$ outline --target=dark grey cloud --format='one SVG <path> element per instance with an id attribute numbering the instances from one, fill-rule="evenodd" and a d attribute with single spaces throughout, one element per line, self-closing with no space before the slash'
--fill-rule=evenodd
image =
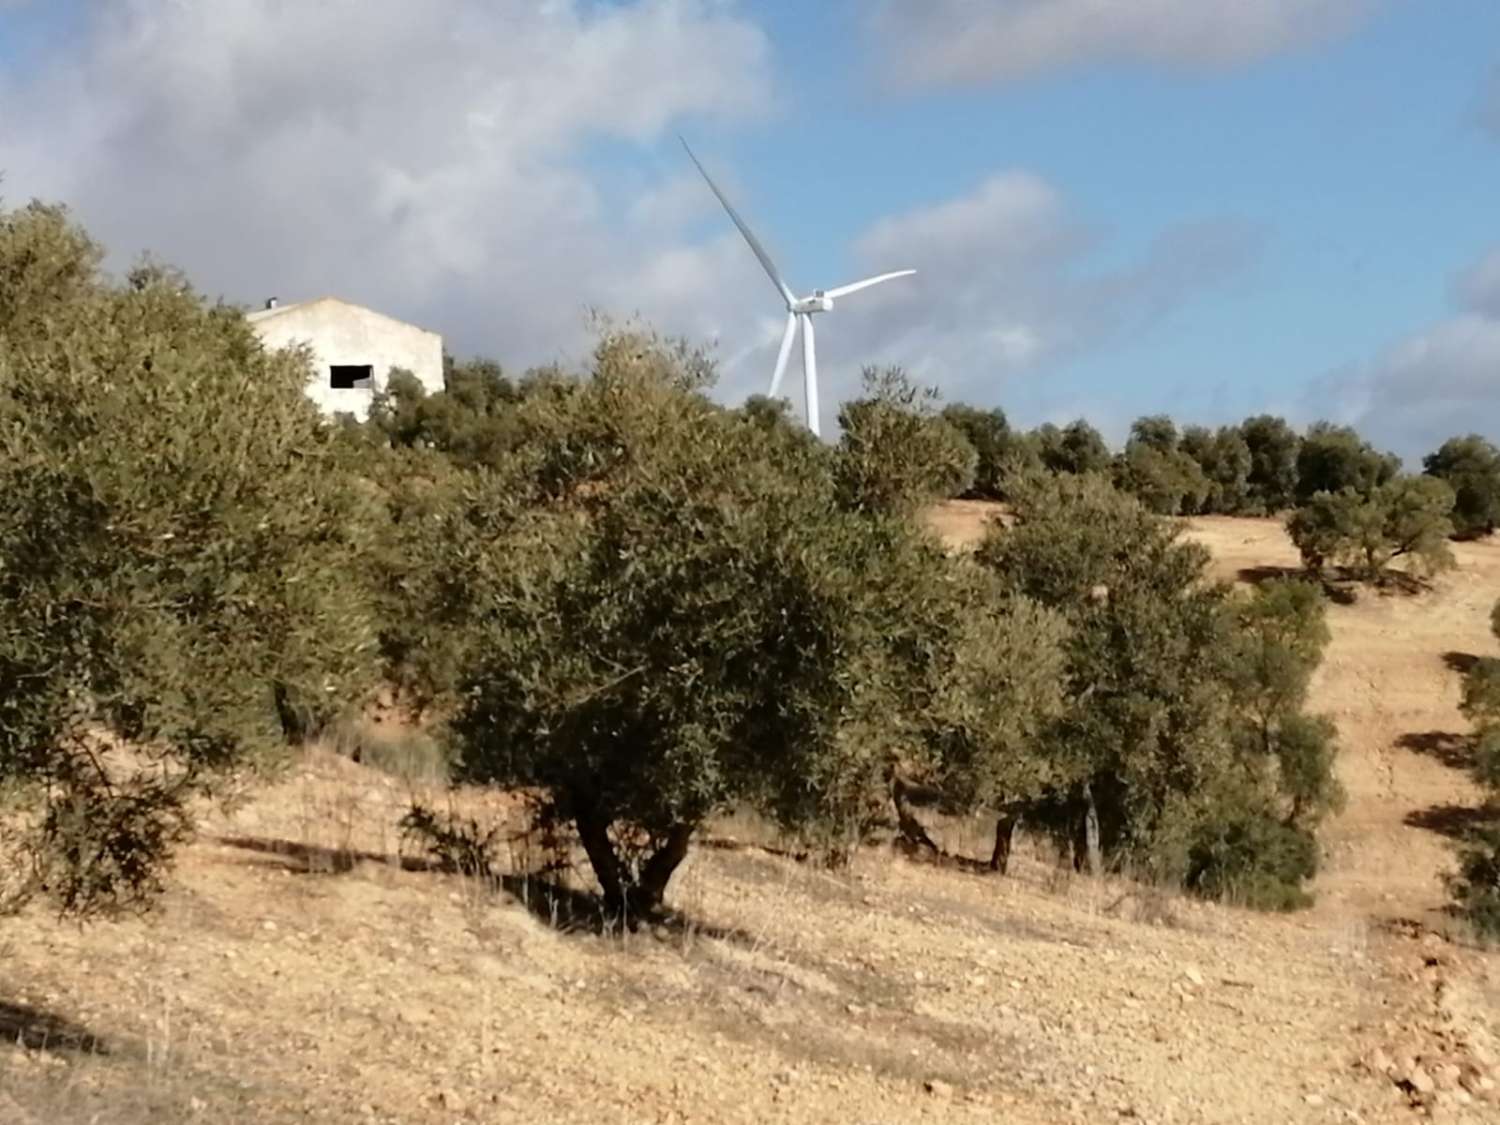
<path id="1" fill-rule="evenodd" d="M 975 83 L 1012 80 L 1080 63 L 1130 61 L 1197 69 L 1223 68 L 1316 43 L 1351 29 L 1377 5 L 1377 0 L 921 0 L 880 0 L 869 7 L 870 27 L 894 81 L 919 84 Z"/>

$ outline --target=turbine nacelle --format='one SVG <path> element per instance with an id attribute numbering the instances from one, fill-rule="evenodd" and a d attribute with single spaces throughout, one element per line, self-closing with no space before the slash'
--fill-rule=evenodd
<path id="1" fill-rule="evenodd" d="M 789 312 L 796 314 L 811 314 L 832 311 L 834 304 L 833 299 L 825 294 L 823 290 L 818 290 L 811 296 L 792 302 L 789 306 Z"/>

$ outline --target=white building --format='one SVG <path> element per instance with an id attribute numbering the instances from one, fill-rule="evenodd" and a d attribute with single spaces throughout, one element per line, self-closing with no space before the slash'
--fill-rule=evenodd
<path id="1" fill-rule="evenodd" d="M 326 414 L 349 413 L 364 421 L 375 390 L 383 389 L 392 367 L 410 371 L 431 394 L 444 389 L 442 336 L 337 298 L 325 297 L 281 306 L 273 297 L 264 309 L 249 314 L 248 319 L 268 350 L 300 344 L 308 344 L 313 354 L 314 375 L 307 392 Z"/>

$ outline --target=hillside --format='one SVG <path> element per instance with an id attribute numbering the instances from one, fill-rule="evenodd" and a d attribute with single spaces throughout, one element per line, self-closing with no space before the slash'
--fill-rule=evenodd
<path id="1" fill-rule="evenodd" d="M 1313 911 L 1290 917 L 1264 916 L 1060 874 L 1046 856 L 1026 851 L 1006 878 L 916 864 L 870 848 L 846 871 L 825 873 L 777 853 L 753 823 L 724 823 L 695 851 L 672 888 L 686 925 L 623 939 L 564 924 L 567 912 L 513 884 L 493 890 L 404 861 L 396 825 L 413 787 L 322 752 L 311 753 L 293 775 L 234 813 L 216 812 L 180 863 L 159 916 L 79 931 L 36 909 L 0 925 L 0 1066 L 0 1122 L 294 1121 L 993 1122 L 1385 1122 L 1426 1114 L 1451 1122 L 1496 1120 L 1493 1086 L 1500 1078 L 1500 960 L 1448 939 L 1441 884 L 1450 834 L 1478 800 L 1463 773 L 1456 663 L 1493 648 L 1486 616 L 1500 589 L 1500 543 L 1458 545 L 1460 569 L 1421 597 L 1366 595 L 1330 610 L 1333 638 L 1313 703 L 1339 722 L 1349 806 L 1328 830 L 1329 856 Z M 1194 520 L 1189 533 L 1212 549 L 1219 574 L 1246 582 L 1297 562 L 1277 522 L 1226 518 Z M 973 539 L 990 509 L 954 503 L 931 515 L 955 545 Z M 937 825 L 947 851 L 982 855 L 987 824 Z M 517 818 L 504 801 L 459 795 L 473 815 Z"/>

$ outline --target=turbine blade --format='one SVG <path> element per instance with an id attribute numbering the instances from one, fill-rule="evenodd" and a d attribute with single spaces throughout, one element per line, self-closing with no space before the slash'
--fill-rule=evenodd
<path id="1" fill-rule="evenodd" d="M 917 270 L 908 269 L 883 274 L 842 286 L 825 292 L 825 296 L 832 298 L 839 298 L 890 280 L 915 274 Z"/>
<path id="2" fill-rule="evenodd" d="M 813 318 L 809 315 L 803 315 L 803 350 L 806 414 L 808 427 L 815 436 L 820 436 L 820 428 L 817 372 Z"/>
<path id="3" fill-rule="evenodd" d="M 797 328 L 798 318 L 797 314 L 789 314 L 787 320 L 768 394 L 770 398 L 775 399 L 787 367 Z"/>
<path id="4" fill-rule="evenodd" d="M 790 308 L 796 299 L 792 291 L 781 275 L 767 252 L 711 177 L 683 138 L 679 136 L 679 140 L 711 189 L 743 236 Z"/>

